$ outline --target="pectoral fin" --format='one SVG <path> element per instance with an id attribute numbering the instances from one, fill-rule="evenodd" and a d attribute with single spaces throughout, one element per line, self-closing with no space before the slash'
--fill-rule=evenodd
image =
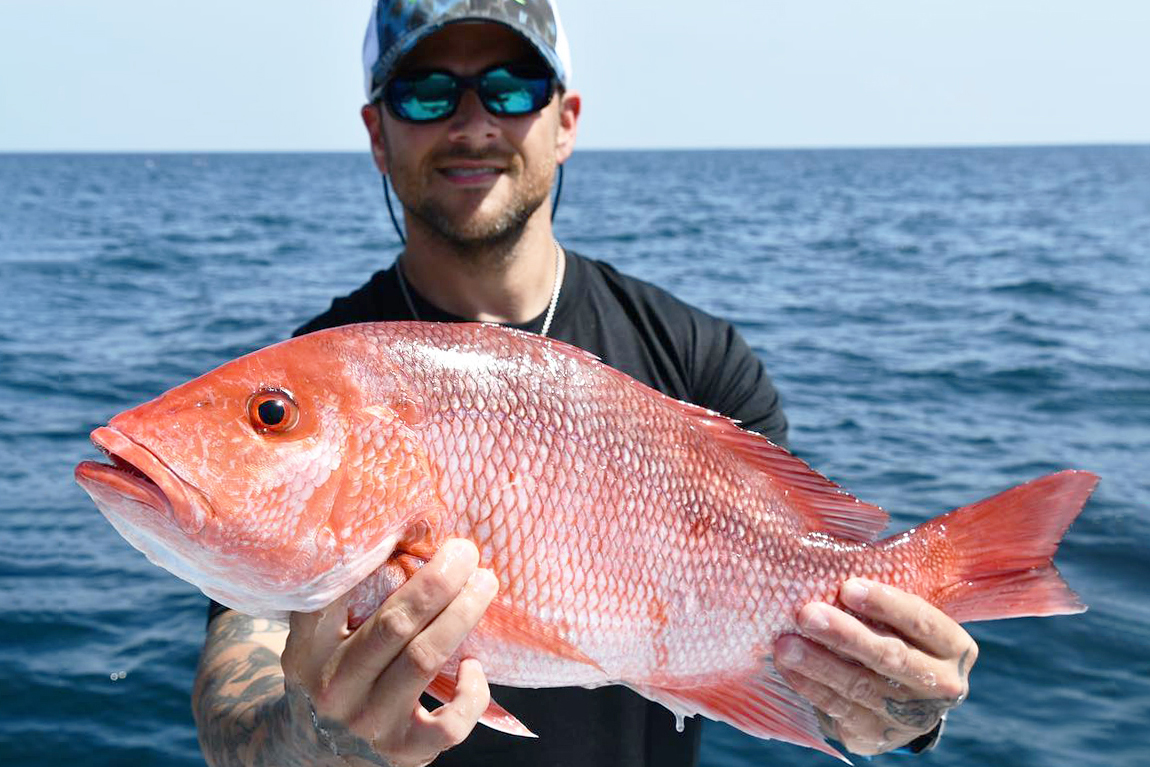
<path id="1" fill-rule="evenodd" d="M 479 719 L 479 723 L 497 731 L 516 736 L 533 738 L 538 737 L 515 717 L 492 700 L 485 712 Z M 452 700 L 456 686 L 456 677 L 441 673 L 431 683 L 426 690 L 429 695 L 442 703 L 446 703 Z"/>
<path id="2" fill-rule="evenodd" d="M 498 598 L 487 609 L 475 632 L 500 642 L 519 646 L 567 660 L 588 665 L 602 672 L 602 668 L 591 658 L 564 638 L 562 625 L 542 621 L 531 615 L 500 602 Z"/>

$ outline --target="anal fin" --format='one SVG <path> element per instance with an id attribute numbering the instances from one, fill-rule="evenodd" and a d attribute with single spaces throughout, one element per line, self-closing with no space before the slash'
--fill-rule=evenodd
<path id="1" fill-rule="evenodd" d="M 648 698 L 665 706 L 678 716 L 691 716 L 700 714 L 760 738 L 780 740 L 814 749 L 850 764 L 849 760 L 823 738 L 817 718 L 811 705 L 780 677 L 768 660 L 758 674 L 743 676 L 721 676 L 703 686 L 675 688 L 647 686 L 627 683 L 629 687 Z"/>

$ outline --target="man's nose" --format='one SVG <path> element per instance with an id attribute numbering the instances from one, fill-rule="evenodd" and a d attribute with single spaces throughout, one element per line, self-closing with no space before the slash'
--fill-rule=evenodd
<path id="1" fill-rule="evenodd" d="M 462 95 L 457 109 L 450 119 L 450 133 L 452 141 L 468 141 L 480 143 L 492 140 L 498 135 L 498 118 L 490 113 L 483 105 L 474 89 L 466 89 Z"/>

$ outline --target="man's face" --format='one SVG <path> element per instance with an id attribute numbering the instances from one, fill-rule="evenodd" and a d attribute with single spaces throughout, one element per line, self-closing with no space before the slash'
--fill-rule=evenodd
<path id="1" fill-rule="evenodd" d="M 484 107 L 473 90 L 465 91 L 455 114 L 445 120 L 420 124 L 398 121 L 383 107 L 366 106 L 362 114 L 371 136 L 375 160 L 381 171 L 390 174 L 392 184 L 416 226 L 421 225 L 457 245 L 495 244 L 517 235 L 534 213 L 545 214 L 556 166 L 572 153 L 580 97 L 574 94 L 556 95 L 541 112 L 513 117 L 491 115 Z M 498 24 L 452 24 L 421 42 L 401 63 L 398 71 L 437 69 L 472 76 L 498 64 L 522 61 L 536 56 L 529 44 L 512 31 Z"/>

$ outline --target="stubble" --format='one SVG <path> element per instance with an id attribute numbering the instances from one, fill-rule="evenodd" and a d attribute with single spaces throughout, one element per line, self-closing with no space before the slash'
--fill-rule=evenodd
<path id="1" fill-rule="evenodd" d="M 506 176 L 512 181 L 511 198 L 497 211 L 484 213 L 476 211 L 469 215 L 451 209 L 444 200 L 429 192 L 426 185 L 415 175 L 420 172 L 395 163 L 396 158 L 384 139 L 390 168 L 395 169 L 392 174 L 392 183 L 405 210 L 412 218 L 461 256 L 474 260 L 487 260 L 509 251 L 522 234 L 531 218 L 549 197 L 554 168 L 540 167 L 532 169 L 525 166 L 520 158 L 489 151 L 477 151 L 460 148 L 436 155 L 428 167 L 434 167 L 448 160 L 491 161 L 508 166 Z"/>

